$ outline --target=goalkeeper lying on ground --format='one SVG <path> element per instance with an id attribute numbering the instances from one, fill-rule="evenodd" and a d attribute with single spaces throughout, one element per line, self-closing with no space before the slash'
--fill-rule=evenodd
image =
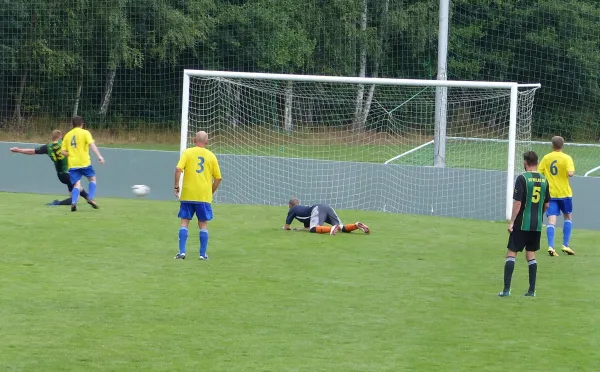
<path id="1" fill-rule="evenodd" d="M 291 230 L 290 225 L 295 218 L 304 225 L 304 228 L 293 230 L 309 229 L 310 232 L 315 233 L 335 235 L 339 231 L 349 233 L 355 230 L 359 229 L 366 234 L 370 233 L 369 227 L 359 221 L 353 224 L 343 225 L 333 208 L 325 204 L 318 204 L 310 206 L 306 205 L 300 205 L 300 201 L 295 197 L 290 199 L 289 204 L 289 211 L 286 219 L 286 223 L 283 230 Z M 326 223 L 332 226 L 325 226 Z"/>
<path id="2" fill-rule="evenodd" d="M 59 181 L 67 186 L 70 193 L 74 187 L 73 186 L 70 181 L 70 177 L 68 172 L 67 159 L 61 152 L 62 138 L 62 133 L 58 130 L 53 130 L 51 134 L 51 142 L 36 148 L 22 149 L 15 147 L 10 148 L 10 151 L 14 153 L 19 153 L 27 155 L 48 155 L 54 165 Z M 55 200 L 52 202 L 46 204 L 48 205 L 71 205 L 71 197 L 70 197 L 61 201 Z M 90 205 L 95 209 L 99 208 L 96 204 L 92 203 L 88 200 L 88 195 L 86 191 L 82 190 L 80 195 L 87 200 Z"/>

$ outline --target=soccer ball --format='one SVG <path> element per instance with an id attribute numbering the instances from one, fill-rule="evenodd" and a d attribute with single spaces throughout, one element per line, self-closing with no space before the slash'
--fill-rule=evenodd
<path id="1" fill-rule="evenodd" d="M 148 186 L 144 185 L 136 185 L 132 186 L 132 192 L 138 197 L 143 197 L 147 196 L 150 192 L 150 188 Z"/>

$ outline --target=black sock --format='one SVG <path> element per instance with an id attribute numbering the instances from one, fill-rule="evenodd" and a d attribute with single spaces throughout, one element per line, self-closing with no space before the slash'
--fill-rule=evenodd
<path id="1" fill-rule="evenodd" d="M 68 199 L 61 200 L 58 205 L 71 205 L 72 201 L 72 199 L 70 198 L 66 198 Z"/>
<path id="2" fill-rule="evenodd" d="M 535 292 L 536 283 L 537 267 L 537 261 L 534 259 L 528 261 L 529 273 L 529 292 Z"/>
<path id="3" fill-rule="evenodd" d="M 511 282 L 515 264 L 515 257 L 507 257 L 506 260 L 504 270 L 504 291 L 509 291 L 511 287 Z"/>
<path id="4" fill-rule="evenodd" d="M 86 190 L 82 189 L 80 192 L 80 196 L 87 200 L 89 200 L 88 198 L 88 194 Z"/>

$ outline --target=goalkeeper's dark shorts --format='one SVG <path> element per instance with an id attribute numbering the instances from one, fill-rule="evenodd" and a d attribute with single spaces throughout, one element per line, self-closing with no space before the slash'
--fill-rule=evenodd
<path id="1" fill-rule="evenodd" d="M 537 231 L 530 231 L 514 230 L 510 234 L 507 246 L 508 249 L 514 252 L 521 252 L 525 249 L 527 251 L 538 251 L 540 248 L 541 232 Z"/>
<path id="2" fill-rule="evenodd" d="M 342 225 L 341 221 L 336 213 L 333 208 L 325 204 L 319 204 L 314 206 L 311 213 L 310 222 L 310 228 L 318 226 L 324 226 L 326 223 L 332 225 Z"/>

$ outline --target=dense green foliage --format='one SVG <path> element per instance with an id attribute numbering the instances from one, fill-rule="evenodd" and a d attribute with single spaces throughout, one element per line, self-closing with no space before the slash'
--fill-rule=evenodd
<path id="1" fill-rule="evenodd" d="M 225 70 L 416 78 L 435 78 L 437 58 L 438 0 L 113 0 L 0 0 L 0 123 L 23 123 L 29 118 L 50 117 L 60 121 L 76 112 L 113 126 L 125 121 L 129 127 L 139 124 L 174 125 L 179 115 L 183 68 Z M 450 79 L 540 82 L 543 86 L 536 98 L 534 136 L 558 132 L 573 140 L 594 141 L 600 134 L 599 116 L 600 8 L 596 0 L 568 0 L 511 1 L 497 0 L 452 0 L 451 5 L 448 75 Z"/>

